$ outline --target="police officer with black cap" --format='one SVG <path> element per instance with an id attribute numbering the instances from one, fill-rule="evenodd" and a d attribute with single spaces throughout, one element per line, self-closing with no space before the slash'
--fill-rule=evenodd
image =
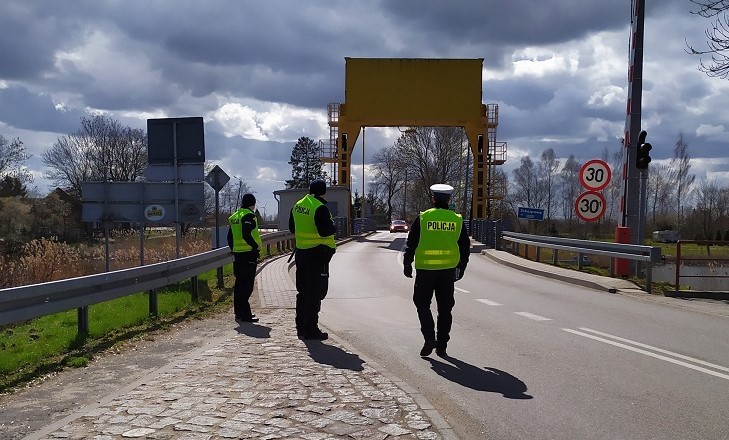
<path id="1" fill-rule="evenodd" d="M 424 345 L 420 352 L 420 356 L 429 356 L 435 348 L 437 356 L 447 357 L 446 349 L 452 324 L 452 310 L 455 304 L 454 291 L 454 282 L 462 278 L 468 263 L 470 252 L 470 241 L 463 224 L 462 217 L 449 209 L 448 203 L 453 190 L 452 186 L 444 184 L 435 184 L 430 187 L 432 198 L 433 208 L 420 213 L 413 223 L 409 232 L 404 253 L 404 275 L 412 279 L 413 263 L 414 259 L 416 272 L 413 300 L 416 307 L 424 340 Z M 437 330 L 430 308 L 434 291 L 437 305 Z"/>
<path id="2" fill-rule="evenodd" d="M 242 198 L 241 207 L 228 218 L 230 227 L 227 236 L 228 245 L 233 253 L 235 259 L 233 263 L 235 278 L 233 303 L 234 302 L 235 320 L 246 322 L 258 322 L 258 318 L 252 313 L 249 301 L 253 291 L 257 264 L 262 244 L 255 209 L 256 200 L 253 194 L 247 193 Z"/>
<path id="3" fill-rule="evenodd" d="M 322 197 L 326 192 L 326 183 L 322 180 L 316 180 L 310 183 L 309 193 L 297 202 L 292 209 L 289 220 L 289 229 L 295 234 L 296 248 L 295 252 L 296 274 L 296 287 L 298 292 L 296 298 L 296 326 L 298 338 L 306 340 L 325 340 L 329 335 L 318 327 L 318 317 L 321 307 L 321 302 L 328 293 L 329 263 L 335 252 L 336 248 L 334 235 L 336 231 L 331 214 L 326 205 L 326 200 Z"/>

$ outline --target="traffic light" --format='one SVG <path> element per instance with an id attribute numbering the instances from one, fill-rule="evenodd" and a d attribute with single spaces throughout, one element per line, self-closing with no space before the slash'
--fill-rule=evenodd
<path id="1" fill-rule="evenodd" d="M 647 134 L 644 130 L 640 132 L 637 146 L 636 165 L 636 169 L 647 169 L 650 162 L 651 162 L 650 151 L 652 148 L 652 144 L 645 142 Z"/>

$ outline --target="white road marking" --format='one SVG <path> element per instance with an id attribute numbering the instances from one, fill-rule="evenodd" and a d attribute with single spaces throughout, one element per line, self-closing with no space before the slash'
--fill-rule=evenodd
<path id="1" fill-rule="evenodd" d="M 572 329 L 562 328 L 564 331 L 581 336 L 612 345 L 672 363 L 691 369 L 721 378 L 729 380 L 729 375 L 710 370 L 705 368 L 655 353 L 639 348 L 634 347 L 618 342 L 587 333 Z M 603 333 L 599 333 L 608 337 L 633 343 L 632 341 Z M 698 363 L 706 365 L 707 363 L 685 356 L 679 355 L 676 357 L 686 358 Z M 659 349 L 657 351 L 667 353 L 675 356 L 678 354 Z M 651 347 L 644 344 L 637 343 L 638 346 Z M 718 366 L 720 369 L 725 370 L 727 368 Z M 582 328 L 590 332 L 592 330 Z"/>
<path id="2" fill-rule="evenodd" d="M 470 293 L 470 291 L 457 287 L 453 287 L 456 288 L 454 289 L 463 293 Z"/>
<path id="3" fill-rule="evenodd" d="M 501 306 L 502 304 L 492 301 L 485 299 L 476 299 L 476 301 L 477 301 L 490 306 Z"/>
<path id="4" fill-rule="evenodd" d="M 514 314 L 522 316 L 533 320 L 540 321 L 548 321 L 552 319 L 550 318 L 542 317 L 542 316 L 534 314 L 527 312 L 514 312 Z"/>
<path id="5" fill-rule="evenodd" d="M 605 333 L 587 328 L 581 327 L 578 329 L 616 340 L 624 342 L 640 347 L 668 355 L 719 370 L 729 372 L 729 368 L 718 365 L 677 353 L 673 352 L 649 345 Z"/>

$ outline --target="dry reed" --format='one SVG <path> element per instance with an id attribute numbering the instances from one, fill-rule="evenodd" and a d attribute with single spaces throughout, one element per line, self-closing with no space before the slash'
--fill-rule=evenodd
<path id="1" fill-rule="evenodd" d="M 104 244 L 86 245 L 72 245 L 58 241 L 56 237 L 32 240 L 24 245 L 18 258 L 12 259 L 0 254 L 0 288 L 6 288 L 40 283 L 83 276 L 99 273 L 105 271 L 105 258 L 106 252 Z M 127 232 L 115 235 L 109 250 L 109 270 L 117 270 L 139 266 L 141 261 L 138 232 Z M 150 264 L 176 259 L 176 245 L 174 236 L 145 240 L 144 264 Z M 210 250 L 210 239 L 202 234 L 195 234 L 190 238 L 182 238 L 180 248 L 180 257 L 198 254 Z"/>

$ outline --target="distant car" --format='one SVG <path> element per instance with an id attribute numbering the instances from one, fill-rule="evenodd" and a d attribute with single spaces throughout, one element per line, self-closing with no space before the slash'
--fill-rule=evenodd
<path id="1" fill-rule="evenodd" d="M 403 220 L 393 220 L 391 223 L 390 227 L 390 231 L 391 233 L 398 232 L 408 232 L 409 228 L 408 224 Z"/>

